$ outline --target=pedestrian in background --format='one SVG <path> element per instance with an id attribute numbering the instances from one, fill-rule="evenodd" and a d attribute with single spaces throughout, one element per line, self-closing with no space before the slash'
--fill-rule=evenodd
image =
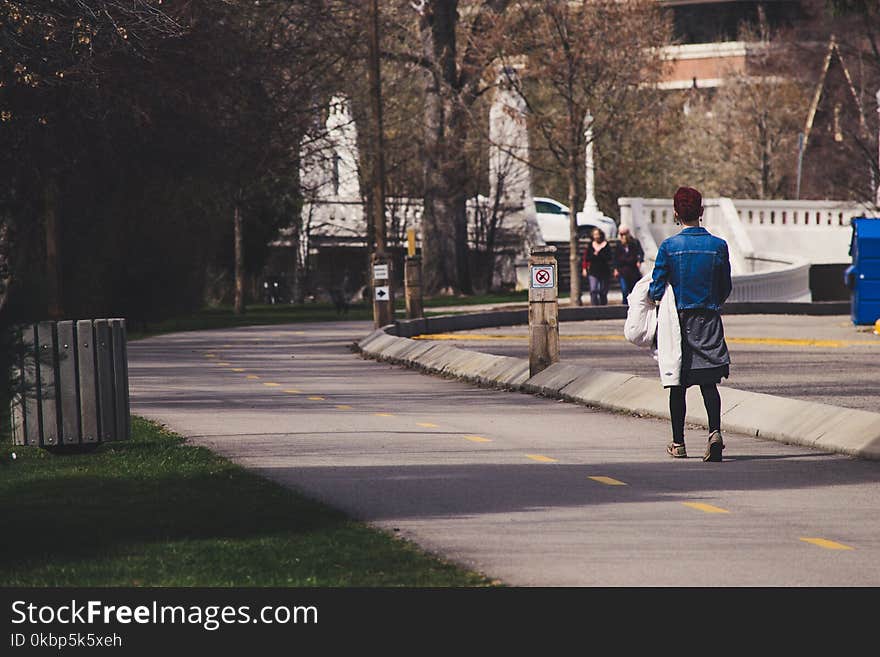
<path id="1" fill-rule="evenodd" d="M 614 276 L 619 280 L 623 305 L 627 305 L 627 299 L 636 282 L 641 278 L 641 265 L 644 260 L 644 254 L 641 244 L 631 233 L 629 227 L 623 225 L 618 232 L 620 240 L 614 250 L 613 264 L 614 268 Z"/>
<path id="2" fill-rule="evenodd" d="M 667 453 L 674 458 L 687 458 L 684 431 L 686 408 L 686 387 L 699 384 L 708 417 L 709 433 L 703 461 L 721 461 L 724 445 L 720 429 L 721 401 L 717 386 L 723 378 L 729 377 L 730 360 L 719 310 L 732 289 L 728 245 L 724 240 L 714 236 L 699 225 L 703 210 L 701 194 L 695 189 L 681 186 L 674 195 L 674 218 L 685 226 L 679 233 L 664 240 L 658 250 L 649 291 L 650 297 L 656 302 L 662 298 L 668 282 L 672 287 L 678 312 L 681 335 L 681 370 L 679 385 L 670 387 L 669 405 L 672 425 L 672 441 L 667 446 Z"/>
<path id="3" fill-rule="evenodd" d="M 612 262 L 613 256 L 611 247 L 607 241 L 604 232 L 598 226 L 592 230 L 592 240 L 585 248 L 582 260 L 582 275 L 588 278 L 590 291 L 591 305 L 607 305 L 607 296 L 612 269 Z"/>

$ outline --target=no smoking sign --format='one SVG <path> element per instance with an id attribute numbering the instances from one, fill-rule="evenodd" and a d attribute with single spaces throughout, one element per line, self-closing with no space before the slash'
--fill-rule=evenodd
<path id="1" fill-rule="evenodd" d="M 555 274 L 553 265 L 536 265 L 531 267 L 531 288 L 553 288 L 555 285 Z"/>

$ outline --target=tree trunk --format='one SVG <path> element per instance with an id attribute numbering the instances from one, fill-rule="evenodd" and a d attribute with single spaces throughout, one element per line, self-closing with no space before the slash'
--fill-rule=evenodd
<path id="1" fill-rule="evenodd" d="M 291 175 L 296 189 L 300 190 L 300 202 L 296 205 L 291 217 L 289 226 L 291 230 L 290 238 L 292 246 L 292 274 L 290 282 L 289 297 L 289 302 L 301 303 L 304 296 L 304 285 L 305 279 L 304 264 L 301 257 L 302 238 L 304 222 L 303 213 L 303 204 L 305 200 L 302 195 L 302 189 L 300 173 L 301 161 L 301 153 L 299 147 L 301 141 L 301 137 L 294 140 L 295 148 L 293 165 L 291 169 Z"/>
<path id="2" fill-rule="evenodd" d="M 451 202 L 455 239 L 454 247 L 456 270 L 456 287 L 459 292 L 465 294 L 473 294 L 473 287 L 469 259 L 468 224 L 466 186 L 468 171 L 465 149 L 467 138 L 467 133 L 464 123 L 467 119 L 459 106 L 450 107 L 452 118 L 447 147 L 449 165 L 443 168 L 443 183 Z"/>
<path id="3" fill-rule="evenodd" d="M 761 149 L 761 170 L 759 198 L 764 199 L 768 198 L 770 194 L 771 162 L 770 164 L 771 148 L 769 134 L 767 110 L 764 110 L 761 114 L 759 121 L 759 141 Z"/>
<path id="4" fill-rule="evenodd" d="M 240 202 L 237 198 L 234 202 L 234 313 L 239 316 L 245 312 L 245 286 L 244 263 L 243 232 L 241 208 Z"/>
<path id="5" fill-rule="evenodd" d="M 447 125 L 450 120 L 451 103 L 449 99 L 452 92 L 448 82 L 454 79 L 456 71 L 455 50 L 455 30 L 458 18 L 456 1 L 426 3 L 420 20 L 423 54 L 428 61 L 435 62 L 437 66 L 426 74 L 424 168 L 423 251 L 423 287 L 426 295 L 455 291 L 459 284 L 457 243 L 460 239 L 460 228 L 456 229 L 456 207 L 449 183 L 450 165 Z"/>
<path id="6" fill-rule="evenodd" d="M 57 210 L 58 194 L 57 186 L 54 180 L 49 180 L 44 189 L 44 216 L 46 262 L 47 309 L 49 318 L 55 320 L 61 319 L 64 313 L 61 295 L 60 261 L 59 254 L 59 226 Z"/>
<path id="7" fill-rule="evenodd" d="M 2 318 L 4 309 L 8 303 L 12 281 L 12 268 L 10 260 L 11 244 L 11 229 L 10 224 L 0 219 L 0 318 Z"/>
<path id="8" fill-rule="evenodd" d="M 579 249 L 577 218 L 578 207 L 580 203 L 577 170 L 577 144 L 572 144 L 569 153 L 569 162 L 567 170 L 568 186 L 568 196 L 570 212 L 569 218 L 570 222 L 570 251 L 569 255 L 570 273 L 570 299 L 572 304 L 576 306 L 582 306 L 581 293 L 581 256 Z"/>

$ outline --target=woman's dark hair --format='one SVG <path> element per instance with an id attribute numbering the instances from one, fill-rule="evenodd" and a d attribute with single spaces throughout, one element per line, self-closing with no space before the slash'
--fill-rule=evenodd
<path id="1" fill-rule="evenodd" d="M 702 206 L 702 198 L 700 192 L 693 188 L 687 187 L 679 187 L 674 196 L 674 209 L 680 219 L 684 221 L 692 221 L 697 219 L 701 216 Z"/>
<path id="2" fill-rule="evenodd" d="M 591 236 L 595 231 L 599 232 L 601 236 L 601 240 L 605 240 L 606 236 L 604 232 L 601 228 L 597 227 L 594 227 L 591 232 Z"/>

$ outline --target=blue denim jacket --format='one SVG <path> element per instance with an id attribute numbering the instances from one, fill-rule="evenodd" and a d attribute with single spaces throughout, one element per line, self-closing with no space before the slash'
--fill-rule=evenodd
<path id="1" fill-rule="evenodd" d="M 676 305 L 679 310 L 702 308 L 718 311 L 732 290 L 728 245 L 724 240 L 712 235 L 704 227 L 685 227 L 681 232 L 664 240 L 658 250 L 649 291 L 650 297 L 656 301 L 661 299 L 665 291 L 667 282 L 671 284 L 676 297 Z"/>

